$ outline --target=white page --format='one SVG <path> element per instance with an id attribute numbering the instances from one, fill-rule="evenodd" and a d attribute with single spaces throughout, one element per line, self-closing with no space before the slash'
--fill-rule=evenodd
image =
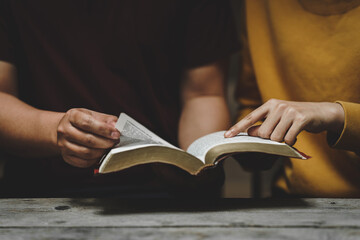
<path id="1" fill-rule="evenodd" d="M 165 146 L 177 149 L 182 150 L 174 146 L 162 139 L 132 118 L 125 113 L 121 113 L 115 126 L 120 132 L 121 134 L 119 143 L 112 148 L 109 153 L 103 156 L 100 162 L 105 162 L 109 159 L 112 154 L 116 153 L 135 149 L 144 147 L 153 146 Z"/>
<path id="2" fill-rule="evenodd" d="M 164 146 L 164 144 L 158 143 L 154 143 L 156 142 L 150 143 L 149 141 L 145 141 L 140 139 L 130 138 L 126 136 L 122 135 L 121 137 L 120 135 L 120 142 L 111 149 L 111 153 L 116 153 L 139 148 L 151 146 Z"/>
<path id="3" fill-rule="evenodd" d="M 141 140 L 141 144 L 148 144 L 163 145 L 174 148 L 179 149 L 158 136 L 139 123 L 135 120 L 124 113 L 121 113 L 116 124 L 116 128 L 120 131 L 121 135 L 130 138 L 134 139 L 133 143 L 136 142 L 140 142 L 135 140 Z M 122 138 L 120 136 L 120 145 L 115 147 L 121 147 L 126 145 L 121 145 Z M 129 143 L 130 139 L 125 139 L 125 143 Z"/>
<path id="4" fill-rule="evenodd" d="M 101 160 L 101 165 L 99 169 L 101 173 L 106 165 L 106 164 L 113 154 L 117 153 L 136 149 L 144 147 L 155 146 L 164 146 L 163 144 L 155 143 L 150 143 L 149 141 L 132 138 L 122 135 L 120 137 L 120 142 L 115 146 L 111 149 L 109 153 L 104 155 Z"/>
<path id="5" fill-rule="evenodd" d="M 198 158 L 205 163 L 205 156 L 208 151 L 213 147 L 219 145 L 230 143 L 247 142 L 255 142 L 274 145 L 286 145 L 285 143 L 281 143 L 273 141 L 266 139 L 264 139 L 248 136 L 247 133 L 241 133 L 231 138 L 225 138 L 224 135 L 225 131 L 222 131 L 218 132 L 214 132 L 216 133 L 209 134 L 200 138 L 195 141 L 188 147 L 187 152 L 193 155 Z"/>

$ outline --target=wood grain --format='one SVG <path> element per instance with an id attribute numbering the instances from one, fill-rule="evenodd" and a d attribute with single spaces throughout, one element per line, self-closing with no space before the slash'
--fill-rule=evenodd
<path id="1" fill-rule="evenodd" d="M 241 237 L 241 239 L 303 239 L 360 239 L 360 199 L 232 199 L 204 200 L 198 199 L 194 200 L 186 199 L 179 200 L 169 199 L 84 199 L 56 198 L 54 199 L 0 199 L 0 233 L 1 239 L 10 239 L 14 235 L 18 239 L 133 239 L 205 239 L 232 239 Z"/>

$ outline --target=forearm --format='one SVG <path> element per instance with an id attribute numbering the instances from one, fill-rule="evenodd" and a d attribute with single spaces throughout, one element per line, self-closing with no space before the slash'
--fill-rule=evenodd
<path id="1" fill-rule="evenodd" d="M 179 143 L 181 148 L 185 149 L 194 141 L 198 138 L 207 134 L 218 131 L 227 129 L 230 125 L 230 116 L 229 112 L 224 96 L 200 96 L 185 102 L 180 120 L 179 129 Z"/>
<path id="2" fill-rule="evenodd" d="M 21 156 L 32 157 L 41 157 L 59 154 L 59 151 L 56 144 L 57 140 L 57 126 L 64 113 L 50 112 L 37 109 L 30 106 L 11 95 L 0 91 L 0 100 L 1 104 L 0 113 L 0 148 L 13 154 Z"/>
<path id="3" fill-rule="evenodd" d="M 184 80 L 181 94 L 182 98 L 183 107 L 179 125 L 179 144 L 181 148 L 186 149 L 194 141 L 198 138 L 207 134 L 228 128 L 230 123 L 230 116 L 225 97 L 225 82 L 226 76 L 227 62 L 226 60 L 193 69 L 187 71 Z"/>

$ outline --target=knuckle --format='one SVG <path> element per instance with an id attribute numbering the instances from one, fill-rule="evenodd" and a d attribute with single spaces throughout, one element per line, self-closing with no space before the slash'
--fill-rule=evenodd
<path id="1" fill-rule="evenodd" d="M 274 105 L 278 104 L 279 100 L 274 98 L 270 98 L 272 99 L 269 99 L 266 103 L 270 105 Z"/>
<path id="2" fill-rule="evenodd" d="M 111 132 L 111 131 L 108 127 L 107 128 L 105 124 L 102 124 L 98 126 L 98 130 L 100 133 L 107 134 L 109 135 Z"/>
<path id="3" fill-rule="evenodd" d="M 82 113 L 78 110 L 80 109 L 74 108 L 69 110 L 68 111 L 66 114 L 67 115 L 70 122 L 72 123 L 76 123 L 81 119 Z"/>
<path id="4" fill-rule="evenodd" d="M 88 134 L 85 136 L 85 142 L 87 146 L 94 146 L 95 144 L 94 137 L 92 135 Z"/>
<path id="5" fill-rule="evenodd" d="M 67 111 L 66 114 L 67 115 L 68 115 L 70 119 L 72 119 L 76 117 L 77 113 L 77 109 L 71 109 Z"/>
<path id="6" fill-rule="evenodd" d="M 100 158 L 103 154 L 103 151 L 101 150 L 96 150 L 87 148 L 83 150 L 82 154 L 84 159 L 88 159 L 86 160 L 88 161 Z"/>
<path id="7" fill-rule="evenodd" d="M 286 111 L 286 114 L 290 116 L 291 116 L 295 115 L 297 111 L 296 110 L 296 109 L 292 107 L 288 107 Z"/>
<path id="8" fill-rule="evenodd" d="M 71 135 L 65 128 L 63 129 L 59 132 L 58 133 L 58 139 L 63 139 L 65 141 L 70 138 Z"/>
<path id="9" fill-rule="evenodd" d="M 59 125 L 57 128 L 57 133 L 61 135 L 65 134 L 66 131 L 64 126 L 63 125 Z"/>
<path id="10" fill-rule="evenodd" d="M 114 116 L 110 116 L 108 122 L 117 122 L 118 118 L 119 117 Z"/>
<path id="11" fill-rule="evenodd" d="M 92 121 L 92 117 L 89 115 L 84 115 L 86 116 L 82 117 L 82 120 L 81 118 L 79 125 L 80 123 L 81 128 L 87 129 L 90 128 L 91 125 L 93 120 Z"/>
<path id="12" fill-rule="evenodd" d="M 284 110 L 288 109 L 288 104 L 284 103 L 281 103 L 277 104 L 277 109 L 280 110 Z"/>
<path id="13" fill-rule="evenodd" d="M 307 118 L 306 115 L 299 113 L 298 113 L 295 118 L 295 120 L 301 124 L 302 125 L 306 123 L 307 122 Z"/>
<path id="14" fill-rule="evenodd" d="M 82 154 L 80 155 L 87 159 L 92 157 L 92 153 L 91 149 L 87 148 L 83 148 L 84 149 L 81 149 L 80 153 Z"/>

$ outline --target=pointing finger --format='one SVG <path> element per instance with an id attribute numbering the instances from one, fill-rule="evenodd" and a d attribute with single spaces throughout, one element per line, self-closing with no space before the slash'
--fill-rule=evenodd
<path id="1" fill-rule="evenodd" d="M 259 121 L 263 119 L 267 116 L 268 112 L 268 108 L 266 105 L 262 105 L 251 113 L 241 120 L 227 131 L 224 136 L 227 137 L 232 137 L 240 133 L 245 131 L 254 124 Z"/>

